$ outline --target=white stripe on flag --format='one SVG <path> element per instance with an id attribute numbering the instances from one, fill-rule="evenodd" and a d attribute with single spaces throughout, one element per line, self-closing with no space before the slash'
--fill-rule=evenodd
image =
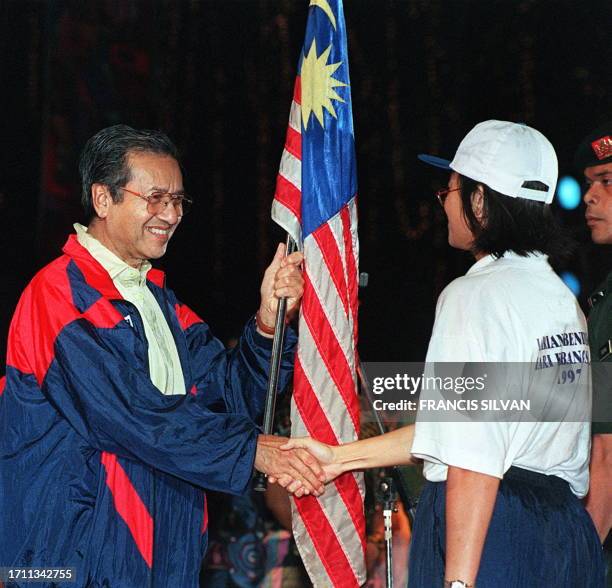
<path id="1" fill-rule="evenodd" d="M 334 282 L 331 278 L 326 264 L 318 244 L 310 234 L 304 241 L 304 254 L 308 262 L 305 270 L 311 282 L 317 297 L 323 309 L 324 314 L 337 340 L 338 346 L 354 374 L 354 353 L 352 327 L 349 323 L 341 300 L 337 293 L 337 289 Z"/>
<path id="2" fill-rule="evenodd" d="M 280 201 L 274 200 L 272 204 L 272 216 L 273 220 L 288 232 L 298 245 L 301 243 L 301 224 L 293 212 L 283 205 Z"/>
<path id="3" fill-rule="evenodd" d="M 359 242 L 357 232 L 358 221 L 357 204 L 357 196 L 354 196 L 349 203 L 350 221 L 352 227 L 354 227 L 352 234 L 353 252 L 355 260 L 355 266 L 358 267 L 359 251 Z"/>
<path id="4" fill-rule="evenodd" d="M 299 190 L 301 190 L 301 161 L 288 151 L 284 149 L 282 154 L 279 172 L 282 176 Z"/>
<path id="5" fill-rule="evenodd" d="M 350 517 L 347 517 L 347 506 L 341 496 L 327 492 L 317 498 L 325 513 L 330 525 L 334 530 L 343 551 L 348 561 L 356 576 L 358 577 L 362 560 L 363 549 L 360 537 Z M 357 479 L 360 490 L 360 496 L 365 495 L 362 491 L 363 481 L 363 475 L 356 476 L 354 473 L 349 474 Z M 358 555 L 358 562 L 350 555 Z M 341 523 L 340 527 L 335 523 Z"/>
<path id="6" fill-rule="evenodd" d="M 343 552 L 351 568 L 360 582 L 364 582 L 366 578 L 359 576 L 363 560 L 355 561 L 351 555 L 358 554 L 359 559 L 363 553 L 361 539 L 352 520 L 347 514 L 348 508 L 342 497 L 336 490 L 335 485 L 330 484 L 323 495 L 317 499 L 326 516 L 327 522 L 331 526 Z M 308 368 L 313 365 L 317 368 L 324 365 L 314 346 L 309 349 L 313 356 L 309 359 L 314 363 L 305 363 L 301 353 L 300 362 L 305 375 L 320 403 L 320 391 L 324 394 L 328 404 L 322 407 L 337 438 L 341 438 L 334 423 L 337 419 L 332 415 L 344 417 L 345 425 L 352 429 L 352 423 L 335 385 L 325 370 L 325 374 L 315 374 L 319 369 L 312 370 Z M 318 556 L 304 525 L 298 523 L 300 516 L 292 501 L 293 524 L 294 536 L 303 556 L 303 560 L 311 578 L 317 578 L 316 586 L 326 588 L 332 584 L 326 584 L 321 575 L 324 571 L 324 566 L 316 566 L 316 571 L 306 564 Z M 310 435 L 292 399 L 291 416 L 293 437 Z M 314 342 L 306 325 L 300 325 L 300 345 L 309 348 Z M 364 479 L 362 473 L 349 473 L 355 478 L 362 500 L 365 495 Z M 321 385 L 320 375 L 323 376 L 324 386 Z M 343 439 L 345 443 L 356 439 Z M 337 407 L 337 400 L 340 400 L 341 406 Z M 303 338 L 305 331 L 309 336 Z M 329 402 L 330 398 L 334 400 L 333 404 Z"/>
<path id="7" fill-rule="evenodd" d="M 290 110 L 289 121 L 289 125 L 292 129 L 301 134 L 301 106 L 294 100 L 292 100 Z"/>
<path id="8" fill-rule="evenodd" d="M 316 549 L 305 526 L 302 524 L 301 519 L 293 501 L 291 499 L 292 521 L 292 527 L 294 540 L 301 546 L 300 553 L 309 553 L 313 554 L 313 559 L 307 558 L 302 558 L 303 563 L 310 578 L 317 578 L 317 583 L 314 588 L 332 588 L 333 582 L 327 573 L 325 568 L 318 559 Z M 306 550 L 302 552 L 301 549 Z"/>
<path id="9" fill-rule="evenodd" d="M 349 277 L 346 256 L 346 250 L 344 240 L 344 227 L 340 212 L 335 217 L 328 222 L 332 234 L 336 243 L 342 262 L 343 274 L 345 282 L 344 283 L 348 285 L 351 281 L 351 277 Z M 342 337 L 341 341 L 345 342 L 350 348 L 343 347 L 350 368 L 353 373 L 356 373 L 355 356 L 354 344 L 352 335 L 354 327 L 354 322 L 351 304 L 350 296 L 347 290 L 348 314 L 346 327 L 349 334 L 340 333 Z M 356 230 L 351 230 L 352 241 L 356 239 Z M 355 259 L 355 267 L 358 267 L 358 261 Z M 326 310 L 326 315 L 330 318 L 330 314 Z M 357 280 L 356 275 L 352 279 Z M 322 304 L 325 299 L 321 298 Z M 356 228 L 356 225 L 351 226 Z"/>
<path id="10" fill-rule="evenodd" d="M 316 345 L 309 328 L 304 321 L 300 319 L 300 344 L 298 350 L 298 356 L 305 375 L 310 384 L 315 395 L 324 412 L 338 442 L 345 443 L 357 440 L 357 436 L 345 403 L 336 385 L 330 375 Z M 305 434 L 311 435 L 316 432 L 309 432 Z M 292 431 L 292 436 L 296 435 Z"/>

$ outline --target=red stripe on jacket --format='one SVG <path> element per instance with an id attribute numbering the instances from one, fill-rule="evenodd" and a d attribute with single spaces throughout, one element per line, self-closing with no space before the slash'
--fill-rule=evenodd
<path id="1" fill-rule="evenodd" d="M 34 374 L 40 386 L 55 355 L 55 341 L 62 329 L 72 322 L 82 317 L 97 327 L 111 328 L 124 319 L 108 300 L 101 298 L 84 313 L 80 313 L 73 303 L 72 291 L 67 271 L 71 258 L 65 255 L 47 266 L 37 274 L 23 293 L 12 321 L 7 354 L 7 363 L 24 373 Z"/>
<path id="2" fill-rule="evenodd" d="M 195 324 L 204 322 L 196 313 L 187 306 L 177 303 L 175 305 L 175 309 L 176 315 L 183 330 L 186 330 L 190 327 Z"/>
<path id="3" fill-rule="evenodd" d="M 106 470 L 107 477 L 106 481 L 113 497 L 114 505 L 121 519 L 126 523 L 140 553 L 147 565 L 151 569 L 153 561 L 153 519 L 135 489 L 122 466 L 117 460 L 117 456 L 111 453 L 103 452 L 101 456 L 101 462 Z"/>
<path id="4" fill-rule="evenodd" d="M 207 531 L 208 523 L 208 512 L 207 497 L 205 493 L 204 496 L 203 517 L 201 532 L 203 534 Z"/>

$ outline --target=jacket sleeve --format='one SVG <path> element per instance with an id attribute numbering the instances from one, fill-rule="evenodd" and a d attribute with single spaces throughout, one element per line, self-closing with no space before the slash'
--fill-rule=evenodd
<path id="1" fill-rule="evenodd" d="M 251 477 L 259 428 L 248 416 L 231 412 L 215 413 L 208 409 L 192 394 L 165 396 L 152 384 L 146 367 L 136 362 L 130 348 L 136 338 L 132 329 L 120 316 L 102 325 L 105 320 L 100 309 L 94 309 L 98 320 L 96 326 L 77 312 L 64 291 L 53 283 L 28 288 L 22 297 L 11 326 L 11 356 L 16 366 L 24 373 L 34 374 L 45 398 L 70 425 L 97 450 L 111 452 L 122 457 L 138 461 L 202 487 L 233 493 L 243 493 Z M 113 308 L 107 302 L 107 311 L 112 314 Z"/>
<path id="2" fill-rule="evenodd" d="M 195 321 L 185 331 L 189 353 L 192 373 L 198 400 L 209 410 L 247 415 L 259 424 L 264 408 L 272 346 L 272 340 L 261 335 L 256 330 L 254 317 L 250 319 L 245 326 L 243 333 L 234 349 L 226 350 L 220 342 L 213 337 L 208 326 L 183 305 L 178 313 L 191 313 Z M 293 371 L 294 351 L 297 339 L 295 332 L 290 326 L 286 328 L 281 362 L 278 391 L 284 391 L 290 379 Z"/>
<path id="3" fill-rule="evenodd" d="M 55 357 L 43 382 L 43 392 L 75 429 L 97 449 L 133 459 L 206 488 L 239 494 L 246 488 L 252 473 L 258 429 L 255 423 L 243 414 L 211 412 L 191 394 L 165 396 L 151 383 L 148 373 L 131 365 L 128 358 L 119 358 L 97 340 L 95 330 L 81 318 L 65 327 L 55 341 Z"/>
<path id="4" fill-rule="evenodd" d="M 208 325 L 186 306 L 177 304 L 175 308 L 180 323 L 185 331 L 192 375 L 198 400 L 210 410 L 247 415 L 256 422 L 260 422 L 264 407 L 273 340 L 258 334 L 253 317 L 248 321 L 235 348 L 228 350 L 213 336 Z M 292 327 L 288 326 L 285 331 L 285 336 L 281 361 L 278 390 L 283 391 L 287 386 L 293 372 L 293 362 L 297 336 Z"/>

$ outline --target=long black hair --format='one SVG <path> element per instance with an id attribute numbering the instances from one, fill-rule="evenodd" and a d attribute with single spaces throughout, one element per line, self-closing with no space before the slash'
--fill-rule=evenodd
<path id="1" fill-rule="evenodd" d="M 551 210 L 551 206 L 544 203 L 518 197 L 514 198 L 500 193 L 481 183 L 459 174 L 461 198 L 463 213 L 469 228 L 474 236 L 473 251 L 494 255 L 497 259 L 509 250 L 521 256 L 526 256 L 534 252 L 541 252 L 559 260 L 569 257 L 574 249 L 573 240 L 557 221 Z M 480 188 L 483 194 L 483 204 L 481 220 L 477 218 L 472 206 L 472 196 Z"/>

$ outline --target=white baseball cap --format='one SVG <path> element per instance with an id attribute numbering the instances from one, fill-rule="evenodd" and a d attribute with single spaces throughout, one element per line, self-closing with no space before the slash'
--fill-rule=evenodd
<path id="1" fill-rule="evenodd" d="M 558 163 L 554 147 L 543 134 L 527 125 L 503 121 L 489 120 L 476 125 L 461 142 L 452 161 L 433 156 L 421 154 L 418 159 L 434 166 L 455 171 L 473 180 L 480 182 L 509 197 L 518 197 L 550 204 L 554 197 L 558 174 Z"/>

